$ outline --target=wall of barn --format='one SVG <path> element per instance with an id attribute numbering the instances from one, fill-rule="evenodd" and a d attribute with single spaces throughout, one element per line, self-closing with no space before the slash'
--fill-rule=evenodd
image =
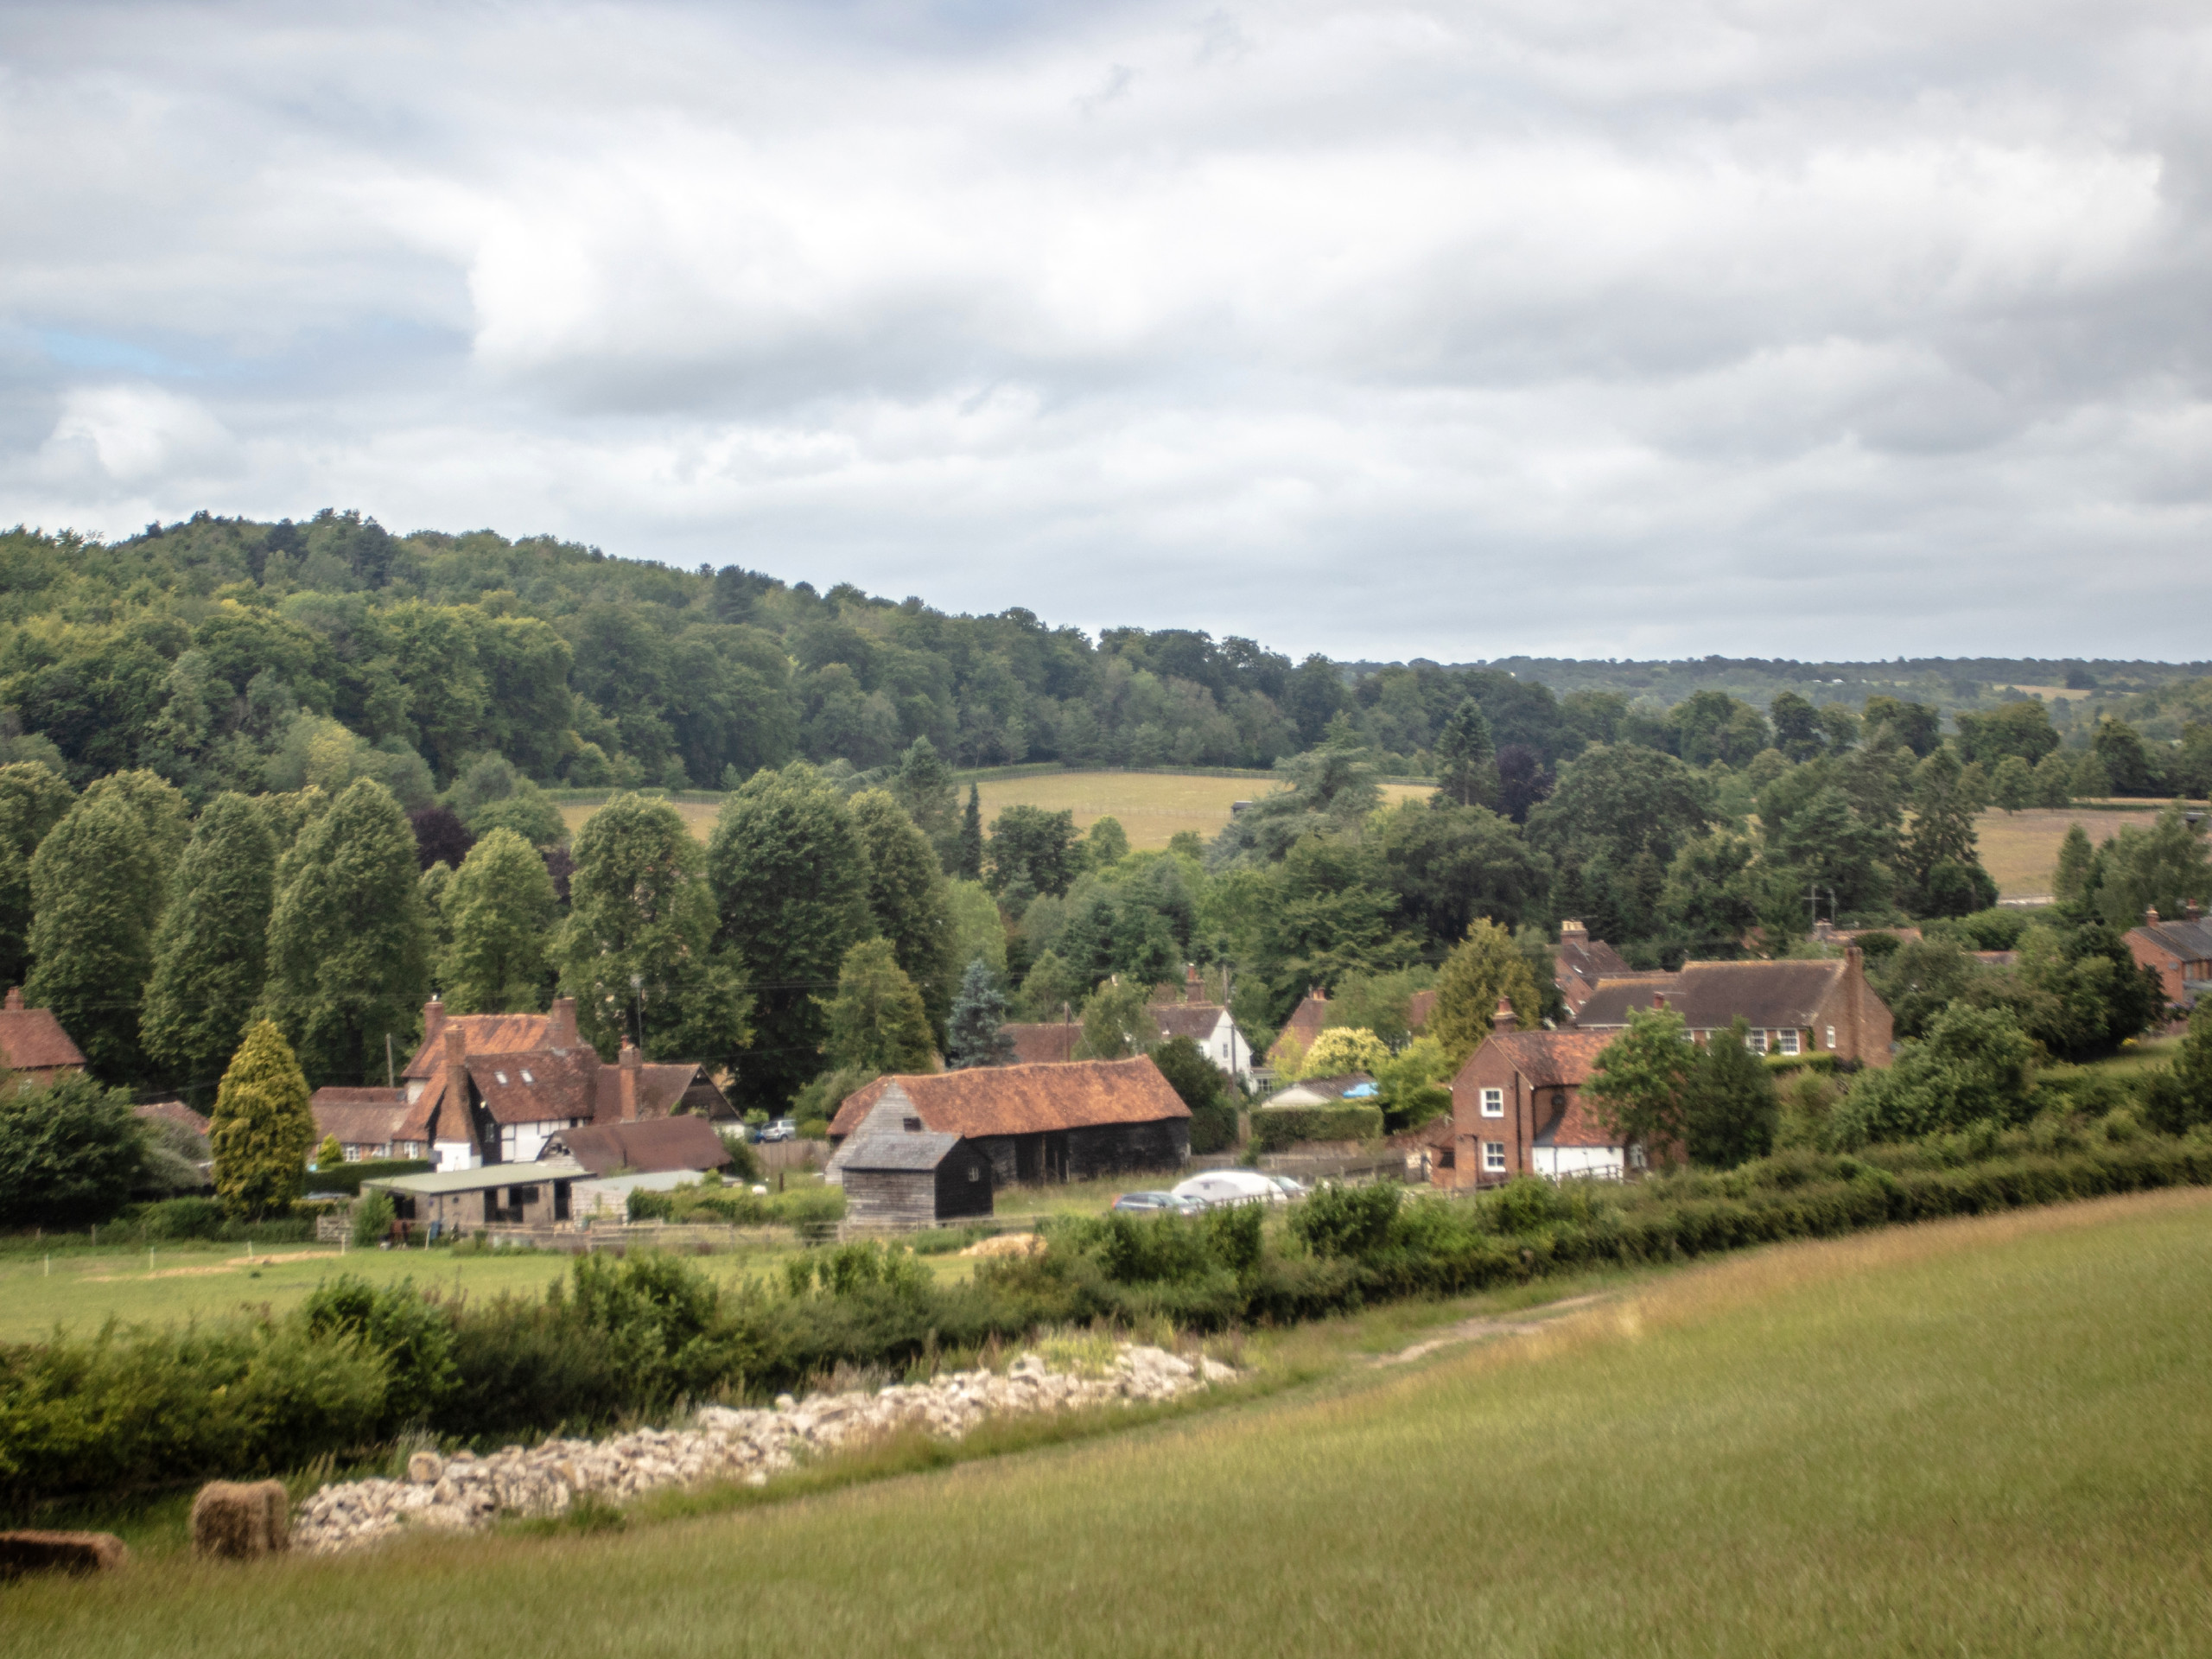
<path id="1" fill-rule="evenodd" d="M 982 1137 L 975 1142 L 990 1159 L 995 1183 L 1002 1185 L 1048 1180 L 1109 1179 L 1126 1173 L 1173 1170 L 1186 1163 L 1189 1157 L 1189 1122 L 1185 1117 L 1138 1123 L 1097 1126 L 1020 1135 Z"/>
<path id="2" fill-rule="evenodd" d="M 845 1171 L 846 1222 L 852 1230 L 904 1232 L 927 1229 L 937 1225 L 937 1178 L 935 1171 Z"/>

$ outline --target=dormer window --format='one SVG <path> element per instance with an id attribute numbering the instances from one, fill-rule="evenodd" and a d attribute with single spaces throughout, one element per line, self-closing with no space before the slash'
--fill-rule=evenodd
<path id="1" fill-rule="evenodd" d="M 531 1072 L 526 1069 L 523 1069 L 520 1073 L 522 1080 L 524 1084 L 534 1084 L 535 1080 Z"/>
<path id="2" fill-rule="evenodd" d="M 509 1080 L 506 1074 L 503 1071 L 495 1071 L 494 1076 L 498 1084 L 502 1086 L 507 1085 Z"/>

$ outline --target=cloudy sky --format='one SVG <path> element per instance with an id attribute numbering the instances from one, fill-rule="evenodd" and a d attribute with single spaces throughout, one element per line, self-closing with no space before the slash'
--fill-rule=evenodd
<path id="1" fill-rule="evenodd" d="M 122 534 L 201 508 L 269 517 L 355 505 L 391 527 L 550 531 L 632 556 L 729 563 L 974 611 L 1025 605 L 1055 622 L 1196 626 L 1341 657 L 1967 652 L 2212 656 L 2212 10 L 2198 0 L 1522 1 L 1491 4 L 764 5 L 46 5 L 11 0 L 0 29 L 0 520 Z"/>

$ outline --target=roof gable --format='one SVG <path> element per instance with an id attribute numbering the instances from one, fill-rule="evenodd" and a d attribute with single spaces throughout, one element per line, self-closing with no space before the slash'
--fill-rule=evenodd
<path id="1" fill-rule="evenodd" d="M 1478 1067 L 1487 1071 L 1502 1063 L 1520 1074 L 1532 1088 L 1580 1087 L 1589 1077 L 1598 1058 L 1614 1039 L 1615 1032 L 1560 1031 L 1536 1030 L 1491 1033 L 1478 1046 L 1453 1081 L 1455 1092 L 1464 1084 L 1472 1086 Z"/>
<path id="2" fill-rule="evenodd" d="M 54 1014 L 48 1008 L 24 1007 L 19 988 L 11 988 L 7 994 L 4 1007 L 0 1007 L 0 1058 L 10 1070 L 32 1071 L 84 1066 L 84 1055 L 63 1029 Z"/>
<path id="3" fill-rule="evenodd" d="M 2186 919 L 2148 924 L 2130 931 L 2133 935 L 2145 938 L 2170 955 L 2183 962 L 2212 959 L 2212 921 Z"/>
<path id="4" fill-rule="evenodd" d="M 690 1116 L 621 1122 L 603 1123 L 557 1132 L 547 1141 L 543 1156 L 552 1157 L 563 1152 L 594 1176 L 624 1168 L 647 1173 L 717 1168 L 732 1161 L 731 1155 L 705 1119 Z"/>
<path id="5" fill-rule="evenodd" d="M 434 1079 L 442 1067 L 443 1031 L 457 1028 L 462 1033 L 465 1050 L 472 1055 L 514 1052 L 545 1049 L 552 1016 L 542 1014 L 445 1014 L 429 1031 L 401 1075 L 407 1079 Z"/>

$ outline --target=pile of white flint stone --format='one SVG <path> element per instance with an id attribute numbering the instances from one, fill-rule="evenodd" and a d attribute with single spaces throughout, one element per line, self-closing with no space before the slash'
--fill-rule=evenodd
<path id="1" fill-rule="evenodd" d="M 1154 1347 L 1122 1344 L 1103 1376 L 1054 1372 L 1036 1353 L 1024 1353 L 1001 1375 L 987 1369 L 949 1374 L 925 1383 L 778 1400 L 774 1410 L 704 1408 L 690 1429 L 639 1430 L 609 1440 L 554 1440 L 530 1448 L 512 1446 L 487 1457 L 418 1452 L 410 1457 L 406 1480 L 375 1478 L 325 1486 L 300 1506 L 292 1521 L 291 1548 L 325 1554 L 363 1548 L 412 1527 L 452 1531 L 488 1527 L 499 1516 L 549 1516 L 563 1514 L 579 1494 L 593 1493 L 615 1503 L 658 1489 L 708 1480 L 739 1479 L 757 1486 L 802 1459 L 887 1433 L 914 1428 L 942 1440 L 959 1440 L 988 1417 L 1163 1401 L 1237 1376 L 1236 1369 L 1204 1357 L 1192 1362 Z"/>

